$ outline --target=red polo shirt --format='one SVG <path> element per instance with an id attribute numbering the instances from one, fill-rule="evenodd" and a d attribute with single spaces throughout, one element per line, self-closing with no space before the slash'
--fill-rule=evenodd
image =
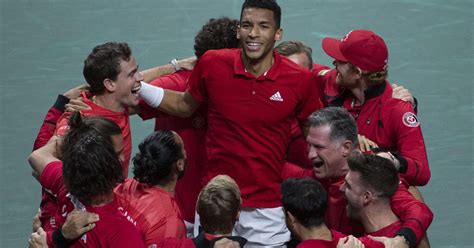
<path id="1" fill-rule="evenodd" d="M 301 123 L 314 111 L 321 108 L 318 91 L 311 73 L 278 54 L 274 52 L 274 63 L 268 72 L 257 78 L 246 71 L 242 61 L 240 49 L 224 49 L 209 51 L 198 61 L 189 80 L 189 93 L 198 102 L 208 101 L 208 130 L 206 138 L 206 143 L 208 162 L 204 184 L 217 174 L 227 174 L 236 180 L 241 190 L 244 207 L 267 208 L 281 206 L 280 197 L 281 171 L 291 132 L 291 125 L 296 117 Z"/>
<path id="2" fill-rule="evenodd" d="M 198 195 L 202 187 L 201 182 L 207 162 L 205 143 L 205 138 L 207 127 L 207 105 L 202 104 L 190 118 L 181 118 L 170 115 L 151 107 L 142 100 L 140 100 L 140 116 L 144 121 L 155 117 L 155 131 L 162 130 L 172 130 L 179 134 L 183 140 L 188 159 L 184 177 L 179 180 L 176 186 L 175 198 L 180 208 L 184 220 L 194 223 L 195 208 Z M 158 78 L 150 83 L 151 85 L 182 92 L 186 91 L 187 85 L 187 81 L 192 72 L 184 69 L 178 72 Z"/>

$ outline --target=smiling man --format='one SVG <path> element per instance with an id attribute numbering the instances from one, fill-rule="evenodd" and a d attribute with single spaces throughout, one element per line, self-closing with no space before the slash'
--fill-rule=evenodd
<path id="1" fill-rule="evenodd" d="M 333 229 L 346 234 L 352 234 L 356 236 L 360 236 L 366 231 L 361 223 L 356 220 L 349 218 L 346 207 L 347 203 L 343 193 L 340 189 L 349 170 L 348 160 L 350 156 L 357 152 L 357 126 L 355 121 L 348 111 L 339 107 L 328 107 L 314 113 L 308 118 L 311 125 L 306 140 L 309 146 L 308 158 L 313 162 L 313 169 L 302 169 L 295 166 L 286 165 L 284 175 L 286 177 L 299 177 L 310 176 L 320 181 L 325 188 L 328 194 L 328 207 L 325 217 L 325 221 L 329 228 Z M 409 242 L 411 246 L 415 246 L 423 237 L 433 218 L 433 214 L 427 205 L 415 199 L 408 191 L 408 184 L 402 180 L 398 186 L 398 188 L 391 198 L 390 205 L 393 211 L 403 223 L 397 231 L 395 236 L 402 236 Z M 289 173 L 290 167 L 293 171 Z"/>
<path id="2" fill-rule="evenodd" d="M 281 171 L 284 163 L 284 157 L 290 137 L 290 125 L 296 118 L 302 124 L 311 112 L 320 108 L 322 104 L 314 94 L 318 91 L 312 77 L 311 73 L 273 51 L 274 43 L 282 38 L 282 30 L 280 26 L 281 10 L 275 0 L 247 0 L 242 5 L 240 25 L 236 34 L 240 41 L 241 49 L 225 49 L 209 51 L 201 57 L 194 68 L 189 80 L 189 87 L 186 92 L 177 92 L 156 87 L 143 83 L 139 94 L 149 105 L 174 115 L 185 117 L 191 115 L 202 102 L 208 102 L 208 128 L 206 136 L 206 147 L 209 160 L 204 172 L 203 185 L 216 175 L 226 174 L 235 179 L 241 189 L 243 205 L 240 219 L 234 230 L 235 234 L 249 239 L 248 246 L 282 246 L 289 238 L 289 233 L 285 225 L 280 198 Z"/>
<path id="3" fill-rule="evenodd" d="M 124 142 L 124 152 L 125 158 L 122 162 L 123 176 L 128 177 L 128 166 L 131 155 L 131 137 L 128 107 L 138 106 L 139 100 L 137 91 L 140 87 L 140 82 L 144 77 L 139 73 L 137 63 L 128 44 L 124 43 L 109 42 L 95 47 L 84 62 L 83 74 L 90 87 L 90 93 L 82 92 L 83 101 L 91 108 L 80 112 L 82 116 L 102 116 L 114 121 L 121 128 Z M 71 112 L 65 112 L 56 125 L 56 134 L 63 135 L 68 129 L 68 120 L 70 116 Z"/>

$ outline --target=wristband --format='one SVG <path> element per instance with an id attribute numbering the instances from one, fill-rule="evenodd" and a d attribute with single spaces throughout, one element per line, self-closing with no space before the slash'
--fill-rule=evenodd
<path id="1" fill-rule="evenodd" d="M 66 111 L 65 110 L 65 106 L 68 102 L 69 104 L 70 99 L 65 96 L 60 94 L 61 95 L 58 95 L 57 99 L 53 106 L 62 112 Z"/>
<path id="2" fill-rule="evenodd" d="M 179 64 L 177 59 L 175 58 L 176 59 L 172 59 L 170 62 L 174 67 L 176 71 L 182 70 L 181 69 L 181 68 Z"/>
<path id="3" fill-rule="evenodd" d="M 408 244 L 410 248 L 411 247 L 415 247 L 417 243 L 416 235 L 415 234 L 412 229 L 411 229 L 407 227 L 402 227 L 396 234 L 395 236 L 402 236 Z"/>
<path id="4" fill-rule="evenodd" d="M 52 236 L 53 243 L 57 246 L 55 247 L 63 248 L 68 247 L 72 244 L 73 244 L 75 240 L 70 240 L 65 238 L 62 233 L 61 231 L 62 225 L 60 228 L 53 231 Z"/>
<path id="5" fill-rule="evenodd" d="M 140 90 L 138 92 L 139 96 L 149 105 L 154 108 L 158 107 L 162 101 L 164 96 L 164 89 L 160 87 L 153 86 L 142 81 L 141 84 Z"/>

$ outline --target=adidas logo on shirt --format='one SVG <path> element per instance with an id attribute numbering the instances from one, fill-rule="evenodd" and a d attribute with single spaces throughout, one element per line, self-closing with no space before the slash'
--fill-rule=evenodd
<path id="1" fill-rule="evenodd" d="M 269 99 L 273 101 L 278 101 L 283 102 L 283 98 L 281 96 L 279 91 L 276 92 L 276 93 L 272 95 Z"/>

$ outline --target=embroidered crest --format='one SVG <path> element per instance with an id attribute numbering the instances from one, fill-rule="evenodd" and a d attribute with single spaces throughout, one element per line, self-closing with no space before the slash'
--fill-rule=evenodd
<path id="1" fill-rule="evenodd" d="M 410 112 L 406 112 L 403 116 L 402 118 L 403 124 L 407 126 L 408 127 L 418 127 L 420 125 L 416 115 L 414 113 Z"/>
<path id="2" fill-rule="evenodd" d="M 202 128 L 204 127 L 206 123 L 205 124 L 205 120 L 204 118 L 200 116 L 195 116 L 197 117 L 193 118 L 192 122 L 192 126 L 197 129 Z"/>

